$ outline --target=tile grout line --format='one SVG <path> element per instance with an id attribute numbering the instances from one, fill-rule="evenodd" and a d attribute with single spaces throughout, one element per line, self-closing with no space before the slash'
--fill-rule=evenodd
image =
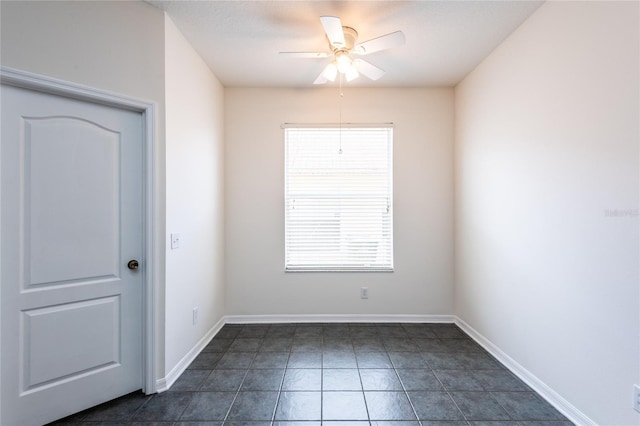
<path id="1" fill-rule="evenodd" d="M 233 399 L 227 411 L 223 420 L 222 419 L 223 424 L 228 421 L 228 417 L 238 397 L 243 384 L 250 370 L 251 365 L 257 356 L 258 352 L 256 351 L 253 357 L 246 370 L 242 380 L 239 385 L 236 391 Z M 242 331 L 246 327 L 242 327 L 240 332 L 236 336 L 231 344 L 225 353 L 225 355 L 229 353 L 229 349 L 240 335 Z"/>
<path id="2" fill-rule="evenodd" d="M 191 394 L 189 398 L 189 400 L 181 411 L 174 423 L 178 422 L 191 403 L 194 397 L 194 392 L 188 392 Z"/>
<path id="3" fill-rule="evenodd" d="M 133 423 L 135 415 L 154 397 L 154 395 L 148 396 L 150 395 L 147 395 L 148 397 L 133 413 L 129 416 L 128 421 Z M 86 420 L 87 415 L 85 415 L 80 422 L 84 422 L 85 418 Z"/>
<path id="4" fill-rule="evenodd" d="M 490 396 L 492 400 L 494 400 L 507 414 L 510 418 L 511 419 L 520 423 L 520 420 L 516 419 L 514 419 L 510 412 L 495 398 L 492 391 L 486 391 Z M 481 384 L 481 387 L 482 385 L 484 390 L 484 385 Z"/>
<path id="5" fill-rule="evenodd" d="M 428 364 L 431 369 L 432 373 L 436 379 L 440 384 L 449 397 L 456 407 L 462 416 L 464 420 L 467 424 L 470 424 L 470 421 L 461 409 L 456 401 L 451 394 L 447 386 L 444 385 L 444 384 L 431 367 L 429 363 L 427 361 L 427 366 Z M 438 337 L 438 341 L 439 339 L 443 344 L 440 337 Z"/>
<path id="6" fill-rule="evenodd" d="M 408 401 L 415 416 L 417 421 L 422 425 L 422 422 L 409 395 L 405 385 L 401 378 L 400 377 L 395 366 L 393 366 L 393 370 L 397 377 L 401 385 L 404 392 L 404 394 Z"/>
<path id="7" fill-rule="evenodd" d="M 452 401 L 463 417 L 465 421 L 469 424 L 471 424 L 471 421 L 475 421 L 472 419 L 468 419 L 466 414 L 463 412 L 458 403 L 455 399 L 452 394 L 453 390 L 449 390 L 443 383 L 443 387 L 447 393 L 448 396 Z M 465 365 L 462 366 L 462 371 L 467 371 L 473 375 L 474 371 L 473 369 L 470 369 Z M 441 343 L 445 344 L 446 342 L 442 340 L 443 338 L 439 337 L 439 340 L 441 340 Z M 459 352 L 453 351 L 449 353 L 456 354 Z M 436 378 L 442 383 L 438 377 L 436 374 Z M 452 349 L 450 348 L 445 345 L 446 349 Z M 462 351 L 459 353 L 463 354 L 466 352 Z M 484 387 L 480 384 L 483 389 L 484 391 Z M 450 352 L 443 352 L 448 353 Z"/>
<path id="8" fill-rule="evenodd" d="M 286 361 L 284 367 L 283 375 L 281 379 L 278 391 L 278 397 L 277 395 L 275 406 L 274 406 L 270 425 L 273 426 L 277 412 L 278 407 L 280 403 L 280 399 L 282 394 L 283 385 L 285 380 L 289 360 L 291 356 L 293 345 L 293 337 L 292 339 L 292 343 L 289 349 Z M 266 341 L 266 336 L 265 339 Z"/>
<path id="9" fill-rule="evenodd" d="M 360 384 L 362 391 L 362 396 L 365 404 L 365 408 L 367 415 L 367 420 L 371 426 L 371 416 L 369 410 L 369 405 L 367 401 L 366 395 L 365 393 L 364 384 L 362 380 L 362 376 L 360 372 L 360 368 L 357 355 L 355 349 L 353 345 L 353 337 L 349 334 L 350 343 L 353 351 L 356 364 L 356 370 L 358 374 Z"/>

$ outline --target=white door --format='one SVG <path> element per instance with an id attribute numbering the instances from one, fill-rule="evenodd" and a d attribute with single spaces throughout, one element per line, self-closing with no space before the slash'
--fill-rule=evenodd
<path id="1" fill-rule="evenodd" d="M 138 260 L 142 269 L 142 161 L 143 131 L 141 114 L 97 104 L 4 85 L 0 87 L 1 105 L 0 173 L 1 191 L 0 229 L 1 325 L 1 424 L 9 426 L 46 423 L 138 389 L 142 388 L 142 273 L 128 267 L 129 260 Z"/>

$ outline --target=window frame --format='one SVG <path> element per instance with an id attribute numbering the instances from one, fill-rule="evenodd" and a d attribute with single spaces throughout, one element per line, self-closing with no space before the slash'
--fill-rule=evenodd
<path id="1" fill-rule="evenodd" d="M 393 180 L 393 133 L 394 127 L 392 123 L 374 124 L 342 124 L 338 125 L 330 124 L 319 125 L 315 124 L 286 124 L 282 126 L 284 130 L 284 215 L 285 228 L 284 255 L 284 272 L 394 272 L 394 244 L 393 197 L 394 193 Z M 290 228 L 289 203 L 292 198 L 289 189 L 290 180 L 289 175 L 290 171 L 289 164 L 289 132 L 300 129 L 306 131 L 318 130 L 320 132 L 339 132 L 340 150 L 342 146 L 342 139 L 346 133 L 357 131 L 372 131 L 379 130 L 386 133 L 386 165 L 384 169 L 386 182 L 384 186 L 386 203 L 386 211 L 387 219 L 383 218 L 379 230 L 383 236 L 377 242 L 384 241 L 382 258 L 386 261 L 379 265 L 355 265 L 351 266 L 338 260 L 342 259 L 353 260 L 353 257 L 335 257 L 336 262 L 327 265 L 315 264 L 292 263 L 290 257 Z M 341 209 L 333 214 L 342 214 Z M 338 239 L 342 242 L 342 236 Z M 372 206 L 371 211 L 375 211 Z"/>

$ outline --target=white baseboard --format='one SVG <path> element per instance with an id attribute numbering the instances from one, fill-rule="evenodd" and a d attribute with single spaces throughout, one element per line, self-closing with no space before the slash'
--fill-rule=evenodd
<path id="1" fill-rule="evenodd" d="M 289 315 L 230 315 L 225 317 L 226 323 L 233 324 L 262 323 L 366 323 L 370 322 L 385 323 L 421 323 L 425 322 L 436 323 L 454 323 L 456 318 L 454 315 L 400 315 L 392 314 L 386 315 L 334 314 L 300 315 L 293 314 Z"/>
<path id="2" fill-rule="evenodd" d="M 494 344 L 461 319 L 456 316 L 455 323 L 472 338 L 524 382 L 571 421 L 575 424 L 581 426 L 596 426 L 597 424 L 547 385 L 524 367 L 510 357 Z"/>
<path id="3" fill-rule="evenodd" d="M 157 392 L 160 393 L 169 389 L 197 356 L 207 345 L 225 324 L 225 318 L 223 317 L 198 341 L 172 369 L 165 377 L 157 380 L 156 385 Z"/>

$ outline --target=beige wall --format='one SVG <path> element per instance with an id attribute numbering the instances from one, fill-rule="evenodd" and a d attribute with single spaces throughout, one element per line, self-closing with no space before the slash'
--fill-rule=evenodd
<path id="1" fill-rule="evenodd" d="M 452 310 L 452 275 L 453 269 L 452 227 L 452 167 L 453 89 L 345 89 L 342 110 L 343 121 L 366 123 L 394 122 L 394 225 L 395 273 L 284 273 L 284 158 L 283 123 L 336 123 L 340 120 L 338 88 L 304 90 L 286 89 L 241 89 L 227 88 L 225 92 L 225 164 L 226 314 L 450 314 Z M 370 294 L 368 301 L 359 299 L 361 286 L 368 286 Z"/>
<path id="2" fill-rule="evenodd" d="M 598 425 L 638 425 L 640 414 L 631 409 L 633 383 L 640 383 L 638 242 L 639 172 L 639 11 L 637 2 L 547 2 L 456 88 L 456 314 Z"/>
<path id="3" fill-rule="evenodd" d="M 166 145 L 166 262 L 165 352 L 166 356 L 165 376 L 172 379 L 171 371 L 194 346 L 224 316 L 223 247 L 224 240 L 223 219 L 224 210 L 223 185 L 223 109 L 224 89 L 210 70 L 167 16 L 165 32 Z M 180 249 L 171 250 L 169 242 L 171 233 L 180 233 Z M 198 322 L 194 325 L 192 319 L 192 309 L 198 307 Z"/>
<path id="4" fill-rule="evenodd" d="M 1 43 L 0 60 L 3 66 L 26 70 L 40 74 L 148 100 L 157 101 L 162 108 L 164 93 L 164 54 L 163 39 L 164 23 L 163 12 L 143 2 L 72 1 L 1 1 Z"/>

